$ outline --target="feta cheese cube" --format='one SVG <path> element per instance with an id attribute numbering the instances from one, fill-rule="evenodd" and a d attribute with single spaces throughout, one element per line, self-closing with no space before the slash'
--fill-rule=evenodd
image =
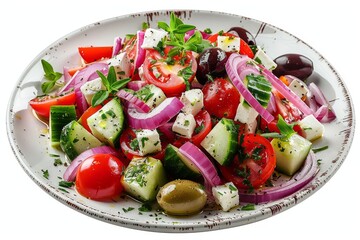
<path id="1" fill-rule="evenodd" d="M 309 90 L 305 83 L 298 79 L 294 79 L 290 84 L 289 87 L 297 96 L 303 99 L 306 98 L 306 97 L 309 92 Z"/>
<path id="2" fill-rule="evenodd" d="M 91 105 L 91 102 L 93 97 L 98 91 L 102 90 L 106 90 L 106 88 L 103 84 L 101 78 L 96 78 L 96 79 L 89 81 L 83 84 L 80 88 L 80 89 L 84 96 L 88 104 Z"/>
<path id="3" fill-rule="evenodd" d="M 189 138 L 191 138 L 196 126 L 196 122 L 194 116 L 191 114 L 189 114 L 179 113 L 172 127 L 172 131 L 173 131 L 179 134 L 184 137 Z"/>
<path id="4" fill-rule="evenodd" d="M 250 106 L 245 103 L 243 102 L 245 101 L 240 101 L 237 110 L 234 120 L 239 121 L 242 123 L 246 123 L 249 124 L 253 123 L 258 115 L 258 112 Z"/>
<path id="5" fill-rule="evenodd" d="M 123 52 L 108 60 L 107 62 L 109 66 L 114 66 L 116 74 L 117 80 L 122 80 L 120 79 L 128 78 L 130 75 L 131 64 L 126 52 Z"/>
<path id="6" fill-rule="evenodd" d="M 261 64 L 266 68 L 270 70 L 276 69 L 277 65 L 264 51 L 260 48 L 259 47 L 254 57 L 255 60 Z"/>
<path id="7" fill-rule="evenodd" d="M 218 47 L 226 52 L 239 52 L 240 50 L 240 38 L 238 37 L 220 36 L 218 36 L 217 39 Z"/>
<path id="8" fill-rule="evenodd" d="M 182 93 L 180 100 L 184 105 L 184 106 L 182 109 L 182 111 L 186 114 L 191 114 L 195 116 L 203 107 L 204 106 L 203 99 L 203 92 L 199 89 L 192 89 Z"/>
<path id="9" fill-rule="evenodd" d="M 141 47 L 141 48 L 146 49 L 153 49 L 155 46 L 156 48 L 158 44 L 167 34 L 167 32 L 163 30 L 159 29 L 161 30 L 151 28 L 147 28 L 149 29 L 146 29 L 143 43 Z"/>
<path id="10" fill-rule="evenodd" d="M 137 96 L 141 99 L 152 109 L 153 109 L 158 106 L 162 102 L 166 99 L 166 95 L 164 93 L 161 89 L 152 84 L 147 84 L 149 85 L 146 85 L 139 90 L 137 92 Z"/>
<path id="11" fill-rule="evenodd" d="M 308 115 L 299 122 L 299 124 L 303 131 L 305 138 L 310 141 L 313 141 L 319 138 L 321 138 L 324 133 L 325 127 L 324 129 L 324 125 L 319 122 L 313 115 Z"/>
<path id="12" fill-rule="evenodd" d="M 135 131 L 136 138 L 138 142 L 139 150 L 141 156 L 144 156 L 148 154 L 158 152 L 162 150 L 161 145 L 159 133 L 155 130 L 141 129 L 143 130 Z"/>
<path id="13" fill-rule="evenodd" d="M 239 205 L 239 197 L 238 190 L 232 182 L 231 182 L 226 183 L 226 184 L 218 186 L 212 188 L 212 193 L 215 199 L 215 202 L 220 205 L 223 211 L 228 211 L 232 208 Z"/>

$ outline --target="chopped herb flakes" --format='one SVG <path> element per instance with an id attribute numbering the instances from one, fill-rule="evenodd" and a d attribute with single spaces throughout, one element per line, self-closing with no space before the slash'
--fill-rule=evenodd
<path id="1" fill-rule="evenodd" d="M 131 211 L 135 209 L 136 208 L 130 207 L 129 206 L 126 210 L 126 208 L 122 208 L 122 210 L 126 213 Z"/>
<path id="2" fill-rule="evenodd" d="M 42 170 L 43 176 L 44 178 L 49 179 L 49 174 L 48 170 L 43 170 L 42 168 L 41 172 Z"/>
<path id="3" fill-rule="evenodd" d="M 314 148 L 311 150 L 315 153 L 326 150 L 327 148 L 328 150 L 328 146 L 322 146 L 324 147 Z"/>
<path id="4" fill-rule="evenodd" d="M 73 185 L 74 187 L 74 182 L 62 181 L 60 181 L 59 184 L 60 187 L 71 188 Z"/>
<path id="5" fill-rule="evenodd" d="M 152 209 L 151 205 L 147 203 L 143 203 L 145 204 L 141 204 L 143 205 L 139 208 L 137 209 L 141 212 L 150 212 Z"/>
<path id="6" fill-rule="evenodd" d="M 246 211 L 256 210 L 255 209 L 255 205 L 253 204 L 248 204 L 243 206 L 242 205 L 241 210 Z"/>

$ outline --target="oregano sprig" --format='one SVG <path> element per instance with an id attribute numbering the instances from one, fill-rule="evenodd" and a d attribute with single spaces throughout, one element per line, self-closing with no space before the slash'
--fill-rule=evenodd
<path id="1" fill-rule="evenodd" d="M 63 74 L 59 72 L 55 72 L 51 64 L 45 60 L 43 59 L 41 59 L 42 69 L 43 67 L 44 72 L 44 76 L 47 81 L 46 81 L 41 84 L 41 88 L 43 92 L 43 93 L 47 94 L 51 92 L 54 88 L 57 81 L 58 80 L 62 77 Z"/>
<path id="2" fill-rule="evenodd" d="M 103 103 L 109 96 L 113 95 L 127 84 L 130 80 L 129 78 L 118 80 L 116 78 L 116 74 L 115 69 L 112 65 L 109 69 L 107 77 L 101 72 L 97 70 L 97 73 L 101 79 L 103 85 L 105 86 L 106 90 L 101 90 L 96 93 L 93 97 L 91 103 L 92 106 L 94 107 Z"/>

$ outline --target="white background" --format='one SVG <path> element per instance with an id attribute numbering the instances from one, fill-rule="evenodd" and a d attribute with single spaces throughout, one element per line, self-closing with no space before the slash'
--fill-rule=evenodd
<path id="1" fill-rule="evenodd" d="M 359 239 L 359 216 L 360 212 L 359 201 L 359 173 L 360 167 L 357 149 L 360 145 L 359 136 L 355 136 L 351 151 L 342 166 L 330 181 L 312 196 L 293 208 L 268 219 L 248 225 L 224 230 L 191 234 L 165 234 L 146 232 L 124 228 L 99 221 L 79 213 L 55 200 L 36 185 L 24 172 L 14 156 L 7 140 L 5 122 L 6 108 L 11 92 L 21 73 L 35 56 L 47 46 L 64 35 L 85 25 L 108 18 L 135 12 L 162 9 L 200 9 L 227 12 L 246 16 L 267 22 L 286 30 L 299 37 L 317 50 L 333 65 L 345 82 L 350 91 L 357 113 L 360 109 L 359 89 L 357 84 L 360 80 L 359 67 L 359 28 L 360 18 L 355 6 L 344 0 L 334 4 L 326 0 L 326 5 L 319 1 L 276 1 L 249 0 L 245 1 L 198 1 L 194 0 L 162 1 L 158 0 L 144 1 L 81 1 L 24 1 L 1 1 L 0 27 L 1 105 L 1 160 L 0 218 L 2 222 L 0 229 L 0 239 L 19 239 L 25 237 L 29 239 L 118 239 L 132 238 L 161 239 L 223 239 L 224 237 L 238 239 L 304 239 L 308 238 L 313 239 Z"/>

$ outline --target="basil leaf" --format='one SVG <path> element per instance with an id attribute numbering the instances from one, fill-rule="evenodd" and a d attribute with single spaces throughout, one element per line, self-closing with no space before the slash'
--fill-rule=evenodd
<path id="1" fill-rule="evenodd" d="M 170 27 L 168 26 L 169 25 L 164 22 L 158 22 L 158 27 L 168 32 L 170 32 Z"/>
<path id="2" fill-rule="evenodd" d="M 93 107 L 97 106 L 103 103 L 103 101 L 107 99 L 109 95 L 109 94 L 110 93 L 105 90 L 101 90 L 99 91 L 94 95 L 92 99 L 91 104 Z"/>
<path id="3" fill-rule="evenodd" d="M 201 44 L 202 42 L 202 36 L 200 32 L 199 31 L 195 31 L 193 35 L 190 37 L 186 43 L 187 44 Z"/>
<path id="4" fill-rule="evenodd" d="M 50 63 L 43 59 L 41 59 L 41 63 L 46 76 L 48 74 L 54 73 L 54 70 Z"/>
<path id="5" fill-rule="evenodd" d="M 47 93 L 51 92 L 54 87 L 56 82 L 54 81 L 46 81 L 48 82 L 43 82 L 41 86 L 41 88 L 43 92 L 43 93 L 47 94 Z"/>
<path id="6" fill-rule="evenodd" d="M 101 72 L 97 70 L 98 71 L 96 71 L 99 77 L 101 78 L 102 82 L 107 89 L 110 89 L 110 85 L 108 80 L 106 76 Z"/>
<path id="7" fill-rule="evenodd" d="M 178 24 L 177 18 L 173 12 L 171 12 L 170 17 L 170 29 L 172 29 L 172 30 L 177 28 Z"/>
<path id="8" fill-rule="evenodd" d="M 114 66 L 111 66 L 109 69 L 107 77 L 107 79 L 109 83 L 109 85 L 112 85 L 115 81 L 116 83 L 116 74 Z"/>
<path id="9" fill-rule="evenodd" d="M 131 79 L 127 78 L 126 79 L 118 80 L 120 81 L 115 81 L 111 86 L 111 90 L 113 91 L 117 91 L 122 88 L 129 82 L 130 82 Z"/>
<path id="10" fill-rule="evenodd" d="M 184 34 L 189 31 L 195 29 L 195 26 L 194 25 L 190 25 L 182 24 L 183 25 L 179 25 L 173 32 L 173 33 L 178 34 Z"/>

